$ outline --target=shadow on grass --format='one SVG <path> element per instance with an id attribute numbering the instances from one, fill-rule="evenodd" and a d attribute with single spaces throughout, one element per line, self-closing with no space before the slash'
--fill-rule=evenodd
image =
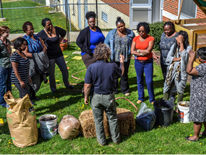
<path id="1" fill-rule="evenodd" d="M 137 91 L 137 82 L 136 77 L 131 77 L 133 78 L 130 78 L 127 80 L 131 82 L 129 82 L 130 88 L 130 92 Z M 160 79 L 162 80 L 153 81 L 153 83 L 154 89 L 159 88 L 163 88 L 164 84 L 164 80 Z M 144 88 L 147 88 L 145 77 L 143 78 L 144 80 Z M 131 87 L 131 85 L 135 85 L 135 87 Z"/>
<path id="2" fill-rule="evenodd" d="M 81 100 L 82 97 L 79 95 L 77 96 L 73 96 L 68 99 L 69 100 L 55 102 L 55 104 L 50 104 L 49 106 L 45 106 L 40 108 L 36 108 L 36 111 L 41 111 L 41 110 L 45 112 L 40 112 L 35 115 L 39 116 L 45 114 L 49 112 L 53 113 L 54 112 L 65 108 L 66 107 L 71 106 L 69 105 L 75 104 L 80 100 Z M 46 111 L 44 110 L 47 109 Z"/>
<path id="3" fill-rule="evenodd" d="M 0 129 L 3 134 L 7 134 L 10 135 L 8 124 L 6 121 L 4 124 L 5 125 L 0 128 Z M 1 134 L 1 133 L 0 132 L 0 134 Z"/>
<path id="4" fill-rule="evenodd" d="M 51 99 L 52 97 L 53 96 L 58 97 L 62 97 L 62 93 L 64 93 L 64 95 L 78 95 L 82 94 L 82 90 L 84 83 L 85 82 L 79 82 L 81 83 L 77 83 L 77 85 L 74 85 L 74 89 L 68 89 L 64 88 L 56 89 L 58 90 L 54 93 L 51 92 L 51 91 L 47 93 L 39 95 L 38 94 L 38 98 L 43 99 Z M 63 83 L 62 85 L 64 85 Z"/>
<path id="5" fill-rule="evenodd" d="M 71 49 L 72 51 L 77 50 L 77 46 L 71 45 L 70 46 L 69 45 L 67 49 L 70 51 Z"/>

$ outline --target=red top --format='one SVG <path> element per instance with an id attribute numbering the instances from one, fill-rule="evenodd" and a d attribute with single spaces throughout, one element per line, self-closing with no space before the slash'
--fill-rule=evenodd
<path id="1" fill-rule="evenodd" d="M 140 40 L 140 36 L 133 37 L 135 38 L 133 40 L 136 44 L 136 49 L 142 50 L 146 50 L 148 48 L 149 44 L 149 42 L 155 40 L 154 37 L 153 37 L 149 35 L 148 36 L 145 40 L 146 41 L 141 42 Z M 152 58 L 152 53 L 148 54 L 149 55 L 139 57 L 138 55 L 137 59 L 140 60 L 147 60 L 151 58 Z"/>

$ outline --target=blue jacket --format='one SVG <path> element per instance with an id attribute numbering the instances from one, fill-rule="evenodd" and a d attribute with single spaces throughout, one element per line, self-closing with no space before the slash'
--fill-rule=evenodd
<path id="1" fill-rule="evenodd" d="M 114 50 L 115 46 L 114 42 L 115 40 L 115 34 L 117 30 L 118 29 L 114 29 L 110 31 L 108 32 L 110 33 L 108 33 L 106 38 L 104 42 L 108 47 L 110 47 L 111 52 L 111 56 L 110 58 L 112 61 L 115 54 Z M 129 40 L 129 43 L 128 47 L 129 45 L 128 51 L 128 55 L 130 55 L 131 51 L 131 46 L 133 39 L 135 36 L 134 32 L 131 30 L 126 28 L 127 34 L 127 36 Z"/>

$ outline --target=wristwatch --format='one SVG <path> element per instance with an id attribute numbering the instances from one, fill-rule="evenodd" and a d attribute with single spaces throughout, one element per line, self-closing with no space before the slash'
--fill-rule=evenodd
<path id="1" fill-rule="evenodd" d="M 180 44 L 182 43 L 184 42 L 180 42 Z"/>
<path id="2" fill-rule="evenodd" d="M 143 53 L 140 53 L 141 56 L 143 56 Z"/>
<path id="3" fill-rule="evenodd" d="M 141 51 L 137 50 L 138 53 Z"/>

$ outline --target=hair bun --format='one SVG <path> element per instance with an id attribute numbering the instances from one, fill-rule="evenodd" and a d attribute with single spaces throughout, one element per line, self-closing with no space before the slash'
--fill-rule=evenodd
<path id="1" fill-rule="evenodd" d="M 86 19 L 88 20 L 90 18 L 96 18 L 96 16 L 95 12 L 91 11 L 90 11 L 86 13 Z"/>
<path id="2" fill-rule="evenodd" d="M 117 21 L 121 19 L 121 17 L 117 17 Z"/>

